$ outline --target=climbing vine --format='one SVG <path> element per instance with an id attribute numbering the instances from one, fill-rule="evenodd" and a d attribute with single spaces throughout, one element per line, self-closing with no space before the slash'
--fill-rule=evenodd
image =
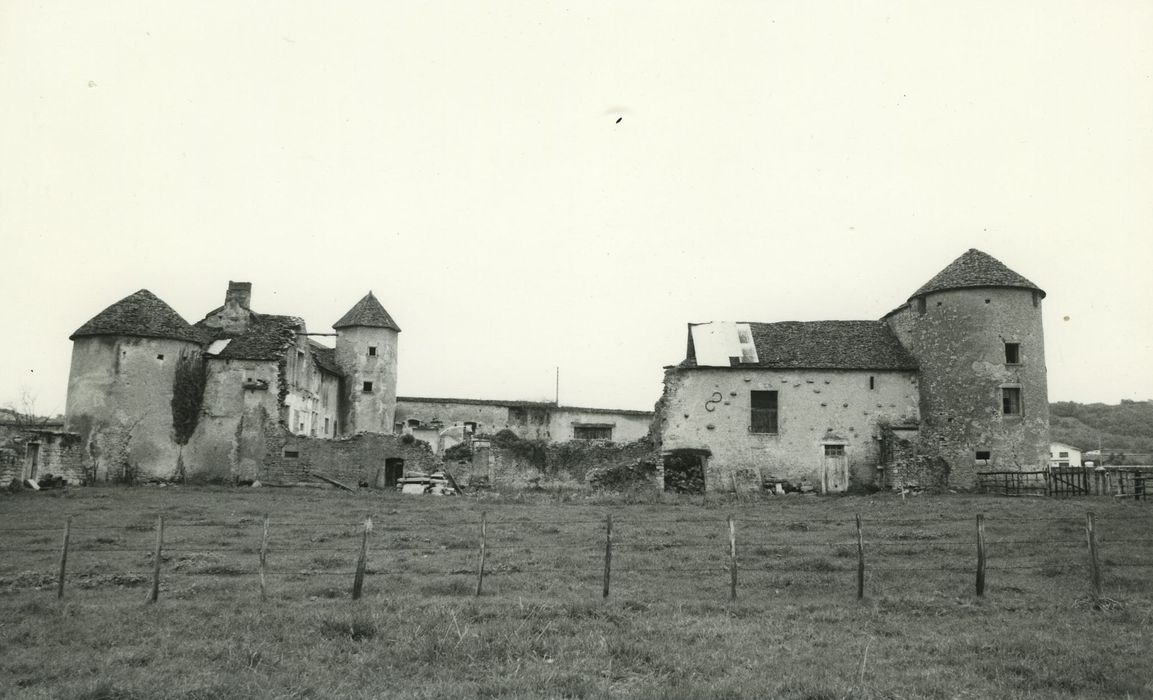
<path id="1" fill-rule="evenodd" d="M 178 358 L 175 371 L 171 404 L 174 434 L 174 441 L 179 445 L 185 445 L 195 431 L 201 414 L 206 380 L 206 370 L 203 358 L 199 353 L 182 353 Z"/>

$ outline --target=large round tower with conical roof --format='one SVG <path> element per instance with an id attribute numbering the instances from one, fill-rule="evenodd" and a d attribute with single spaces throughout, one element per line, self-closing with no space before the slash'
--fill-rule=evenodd
<path id="1" fill-rule="evenodd" d="M 359 432 L 392 433 L 396 404 L 396 394 L 399 327 L 371 291 L 332 326 L 337 331 L 335 358 L 343 376 L 340 400 L 340 433 L 346 435 Z"/>
<path id="2" fill-rule="evenodd" d="M 173 400 L 176 372 L 182 362 L 195 361 L 202 349 L 197 331 L 168 305 L 144 288 L 106 308 L 72 334 L 73 348 L 66 406 L 66 428 L 81 435 L 85 445 L 87 478 L 95 480 L 132 480 L 151 477 L 170 478 L 177 475 L 181 450 L 173 438 Z"/>
<path id="3" fill-rule="evenodd" d="M 1048 460 L 1049 413 L 1041 307 L 1045 292 L 988 254 L 971 248 L 914 293 L 907 302 L 884 318 L 920 365 L 921 445 L 928 452 L 942 456 L 949 465 L 949 483 L 961 487 L 973 487 L 978 471 L 1042 469 Z"/>

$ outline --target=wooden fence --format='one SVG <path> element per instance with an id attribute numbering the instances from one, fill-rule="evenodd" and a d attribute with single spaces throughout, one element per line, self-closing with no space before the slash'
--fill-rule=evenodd
<path id="1" fill-rule="evenodd" d="M 1109 496 L 1142 500 L 1146 499 L 1146 482 L 1153 479 L 1153 467 L 1051 467 L 1045 470 L 1031 471 L 990 471 L 977 473 L 977 487 L 979 491 L 1010 496 L 1040 496 L 1061 497 L 1084 496 Z"/>

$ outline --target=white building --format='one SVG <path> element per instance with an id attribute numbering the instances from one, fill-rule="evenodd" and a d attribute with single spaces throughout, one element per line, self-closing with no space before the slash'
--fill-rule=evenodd
<path id="1" fill-rule="evenodd" d="M 1064 443 L 1056 442 L 1050 443 L 1050 467 L 1082 467 L 1082 452 L 1078 448 Z"/>

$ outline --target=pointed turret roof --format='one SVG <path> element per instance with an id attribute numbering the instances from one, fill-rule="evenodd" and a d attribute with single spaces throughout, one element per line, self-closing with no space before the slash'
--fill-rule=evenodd
<path id="1" fill-rule="evenodd" d="M 148 290 L 142 289 L 108 307 L 84 324 L 70 336 L 70 340 L 88 336 L 108 335 L 161 338 L 189 341 L 199 343 L 200 338 L 196 330 L 168 305 Z"/>
<path id="2" fill-rule="evenodd" d="M 369 293 L 359 301 L 339 320 L 332 325 L 334 329 L 357 326 L 383 328 L 400 331 L 399 327 L 370 290 Z"/>
<path id="3" fill-rule="evenodd" d="M 1039 292 L 1043 299 L 1046 293 L 1033 283 L 988 254 L 976 249 L 970 249 L 937 274 L 928 282 L 911 295 L 911 299 L 933 292 L 951 289 L 977 287 L 1013 287 L 1030 289 Z"/>

